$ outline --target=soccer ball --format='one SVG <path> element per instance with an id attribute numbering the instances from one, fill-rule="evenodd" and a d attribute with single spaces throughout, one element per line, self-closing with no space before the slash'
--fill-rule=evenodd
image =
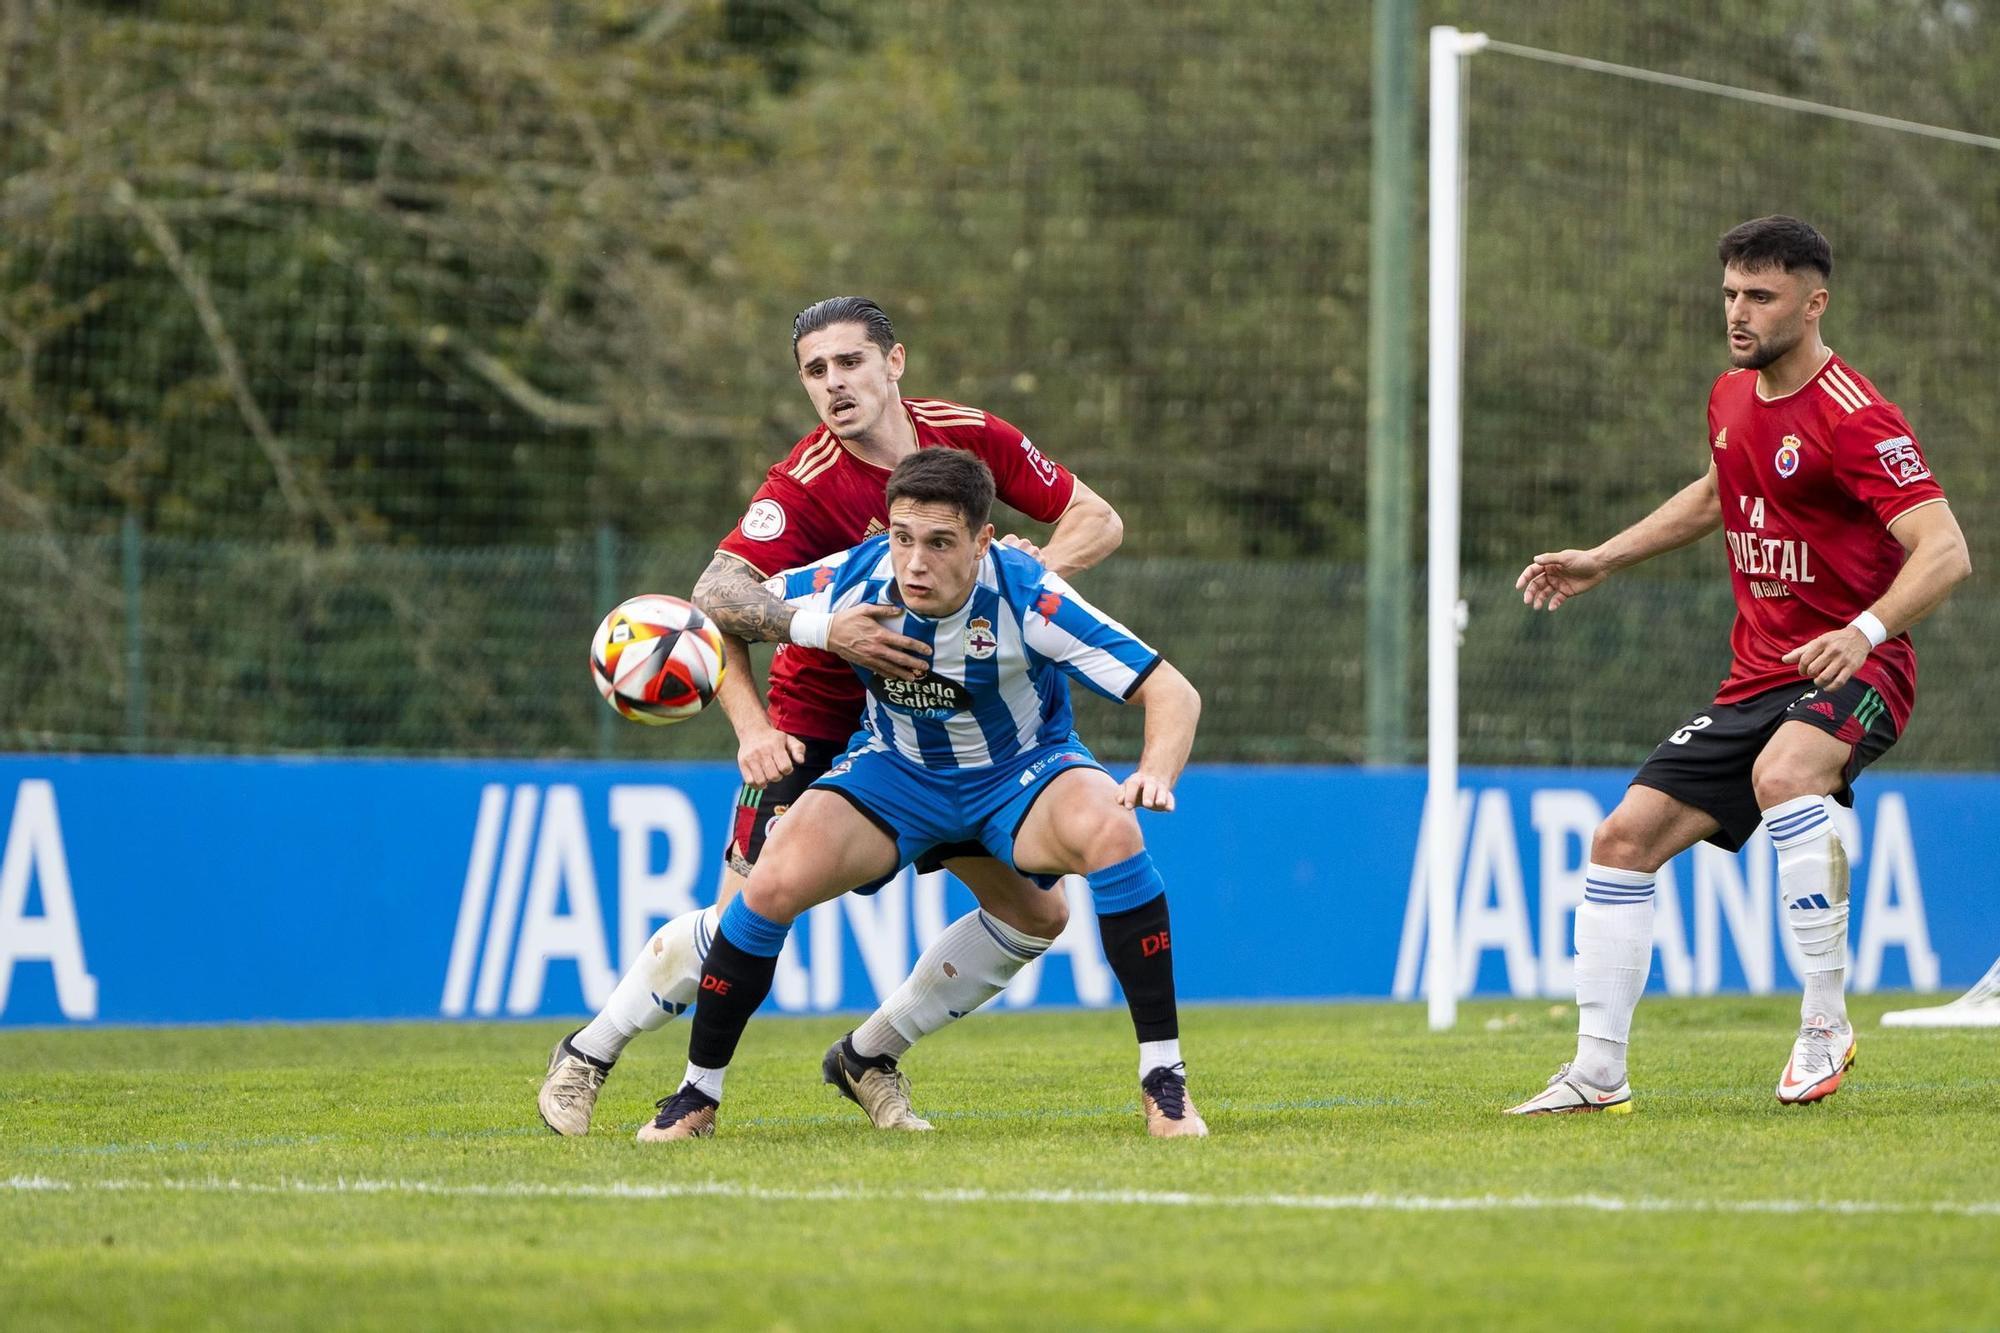
<path id="1" fill-rule="evenodd" d="M 591 675 L 605 701 L 623 717 L 647 725 L 665 725 L 691 718 L 713 699 L 724 674 L 721 634 L 712 621 L 688 601 L 668 595 L 641 595 L 622 602 L 605 617 L 592 639 Z"/>

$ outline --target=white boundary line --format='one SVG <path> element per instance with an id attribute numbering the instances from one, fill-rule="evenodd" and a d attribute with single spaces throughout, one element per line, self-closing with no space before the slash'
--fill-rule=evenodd
<path id="1" fill-rule="evenodd" d="M 267 1183 L 218 1178 L 65 1180 L 40 1176 L 16 1176 L 0 1180 L 0 1194 L 88 1192 L 306 1196 L 333 1195 L 576 1200 L 655 1200 L 715 1198 L 787 1203 L 902 1203 L 1296 1210 L 1334 1212 L 1512 1212 L 1519 1211 L 1664 1214 L 2000 1217 L 2000 1201 L 1911 1202 L 1831 1199 L 1685 1199 L 1649 1197 L 1508 1195 L 1436 1196 L 1369 1193 L 1338 1195 L 1240 1195 L 1108 1190 L 860 1189 L 841 1187 L 776 1188 L 729 1181 L 551 1184 L 524 1182 L 453 1184 L 418 1180 L 345 1178 L 323 1181 L 283 1178 Z"/>

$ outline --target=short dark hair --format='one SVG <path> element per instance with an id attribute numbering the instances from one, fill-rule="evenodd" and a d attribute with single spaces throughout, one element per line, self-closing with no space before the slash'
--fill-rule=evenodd
<path id="1" fill-rule="evenodd" d="M 1776 266 L 1789 273 L 1813 268 L 1824 278 L 1830 278 L 1834 269 L 1830 243 L 1819 231 L 1804 221 L 1786 215 L 1772 215 L 1740 223 L 1724 234 L 1717 245 L 1721 263 L 1753 272 Z"/>
<path id="2" fill-rule="evenodd" d="M 843 296 L 823 299 L 807 307 L 795 316 L 792 334 L 792 346 L 796 363 L 798 342 L 804 337 L 837 324 L 852 322 L 862 324 L 868 337 L 886 356 L 895 345 L 896 340 L 891 320 L 876 302 L 864 297 Z"/>
<path id="3" fill-rule="evenodd" d="M 886 503 L 892 507 L 898 499 L 953 505 L 964 516 L 969 529 L 975 534 L 987 524 L 995 497 L 995 481 L 985 462 L 967 452 L 952 447 L 935 447 L 921 450 L 905 458 L 892 472 L 886 487 Z"/>

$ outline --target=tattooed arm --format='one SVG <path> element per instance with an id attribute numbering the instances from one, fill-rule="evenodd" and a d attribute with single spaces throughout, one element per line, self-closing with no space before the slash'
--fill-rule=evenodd
<path id="1" fill-rule="evenodd" d="M 754 569 L 738 557 L 719 551 L 694 588 L 693 600 L 725 634 L 744 640 L 787 642 L 796 610 L 768 590 Z M 826 648 L 853 663 L 886 676 L 913 679 L 923 673 L 930 647 L 886 627 L 885 619 L 902 615 L 896 606 L 855 606 L 833 615 Z"/>
<path id="2" fill-rule="evenodd" d="M 764 579 L 742 559 L 719 550 L 696 584 L 692 596 L 698 607 L 710 616 L 724 633 L 744 641 L 785 642 L 796 610 L 763 587 Z"/>

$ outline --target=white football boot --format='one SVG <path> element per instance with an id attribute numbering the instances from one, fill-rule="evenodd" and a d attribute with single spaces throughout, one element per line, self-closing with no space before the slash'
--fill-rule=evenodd
<path id="1" fill-rule="evenodd" d="M 1564 1063 L 1550 1079 L 1543 1092 L 1505 1111 L 1511 1115 L 1538 1115 L 1601 1112 L 1628 1114 L 1634 1110 L 1629 1081 L 1621 1081 L 1617 1088 L 1607 1089 L 1589 1083 L 1573 1072 L 1571 1063 Z"/>
<path id="2" fill-rule="evenodd" d="M 1816 1015 L 1800 1028 L 1787 1064 L 1776 1086 L 1776 1099 L 1785 1104 L 1812 1103 L 1830 1096 L 1839 1089 L 1844 1073 L 1855 1063 L 1857 1042 L 1851 1025 L 1830 1026 L 1824 1015 Z"/>
<path id="3" fill-rule="evenodd" d="M 583 1055 L 569 1043 L 573 1033 L 559 1040 L 551 1054 L 546 1077 L 538 1095 L 538 1110 L 548 1128 L 562 1136 L 581 1136 L 588 1133 L 598 1095 L 612 1066 Z"/>
<path id="4" fill-rule="evenodd" d="M 823 1081 L 832 1086 L 844 1097 L 860 1106 L 877 1129 L 921 1132 L 933 1130 L 933 1124 L 915 1114 L 912 1105 L 909 1079 L 898 1068 L 896 1059 L 888 1057 L 865 1058 L 853 1051 L 850 1032 L 834 1043 L 825 1054 L 822 1065 Z"/>

